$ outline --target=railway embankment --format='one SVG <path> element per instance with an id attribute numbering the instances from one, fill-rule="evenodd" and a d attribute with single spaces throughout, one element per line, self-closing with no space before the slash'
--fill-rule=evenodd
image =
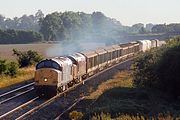
<path id="1" fill-rule="evenodd" d="M 138 88 L 133 85 L 132 71 L 124 71 L 118 73 L 111 79 L 99 85 L 97 90 L 93 92 L 89 95 L 85 97 L 85 99 L 80 102 L 74 107 L 66 113 L 63 117 L 67 119 L 70 115 L 71 118 L 77 118 L 82 116 L 83 114 L 83 119 L 99 120 L 101 119 L 105 120 L 106 119 L 157 119 L 180 119 L 180 104 L 178 100 L 172 102 L 168 95 L 159 90 L 157 90 L 146 88 Z"/>

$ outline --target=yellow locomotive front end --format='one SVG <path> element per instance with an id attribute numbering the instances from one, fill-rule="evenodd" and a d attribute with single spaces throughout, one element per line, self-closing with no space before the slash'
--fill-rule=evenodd
<path id="1" fill-rule="evenodd" d="M 41 61 L 38 65 L 37 63 L 36 69 L 35 76 L 35 85 L 36 93 L 41 96 L 43 95 L 48 96 L 53 96 L 57 94 L 57 86 L 59 81 L 61 81 L 61 79 L 62 73 L 61 68 L 55 61 L 49 60 L 45 60 Z"/>

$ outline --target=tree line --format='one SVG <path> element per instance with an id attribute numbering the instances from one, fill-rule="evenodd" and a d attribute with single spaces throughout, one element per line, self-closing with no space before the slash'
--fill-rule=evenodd
<path id="1" fill-rule="evenodd" d="M 0 28 L 1 32 L 0 39 L 0 43 L 17 43 L 27 43 L 44 40 L 45 41 L 60 41 L 65 40 L 88 39 L 93 39 L 99 41 L 103 39 L 106 39 L 110 41 L 115 40 L 123 37 L 120 36 L 126 36 L 130 35 L 143 34 L 157 34 L 162 33 L 179 34 L 180 30 L 180 24 L 168 24 L 170 25 L 163 24 L 155 25 L 151 23 L 145 25 L 141 23 L 138 23 L 131 26 L 125 26 L 115 19 L 107 17 L 101 12 L 93 12 L 92 14 L 88 14 L 83 12 L 74 12 L 70 11 L 62 12 L 54 12 L 45 16 L 41 10 L 39 10 L 33 15 L 24 15 L 21 17 L 16 17 L 12 19 L 3 17 L 5 16 L 0 15 Z M 20 34 L 24 37 L 18 37 L 20 36 L 16 34 Z M 12 30 L 14 32 L 8 32 Z M 25 39 L 23 38 L 28 37 Z"/>
<path id="2" fill-rule="evenodd" d="M 19 17 L 14 17 L 13 19 L 4 17 L 3 15 L 0 15 L 0 29 L 9 29 L 24 30 L 30 30 L 38 32 L 40 28 L 39 25 L 39 19 L 44 17 L 44 15 L 42 11 L 40 10 L 39 10 L 34 14 L 36 15 L 27 15 L 25 14 L 18 18 Z"/>
<path id="3" fill-rule="evenodd" d="M 172 24 L 167 24 L 169 25 L 163 24 L 155 25 L 152 29 L 152 33 L 175 33 L 180 34 L 180 24 L 176 24 L 178 23 L 174 24 L 176 23 Z"/>
<path id="4" fill-rule="evenodd" d="M 47 16 L 43 19 L 42 19 L 39 21 L 40 25 L 40 31 L 43 35 L 45 40 L 51 41 L 53 40 L 57 40 L 61 41 L 62 40 L 81 39 L 86 39 L 90 38 L 90 39 L 99 37 L 110 38 L 110 36 L 116 36 L 121 33 L 122 33 L 122 27 L 121 23 L 114 19 L 109 18 L 104 15 L 103 13 L 99 12 L 93 12 L 92 14 L 88 14 L 81 12 L 74 12 L 68 11 L 70 12 L 65 12 L 63 13 L 59 12 L 55 12 L 51 14 L 45 15 Z"/>
<path id="5" fill-rule="evenodd" d="M 7 29 L 9 30 L 0 30 L 0 44 L 15 44 L 30 43 L 40 41 L 41 41 L 43 37 L 42 36 L 40 33 L 32 31 L 17 30 L 11 29 Z"/>

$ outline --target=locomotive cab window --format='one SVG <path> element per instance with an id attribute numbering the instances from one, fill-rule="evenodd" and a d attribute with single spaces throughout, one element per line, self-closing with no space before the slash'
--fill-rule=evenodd
<path id="1" fill-rule="evenodd" d="M 37 63 L 36 69 L 47 68 L 53 68 L 58 70 L 62 70 L 62 69 L 59 64 L 53 61 L 49 60 L 45 60 L 43 61 L 38 64 Z"/>

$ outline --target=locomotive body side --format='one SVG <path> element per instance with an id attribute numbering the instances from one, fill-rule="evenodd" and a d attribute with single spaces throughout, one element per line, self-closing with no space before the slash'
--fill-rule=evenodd
<path id="1" fill-rule="evenodd" d="M 75 53 L 75 54 L 68 56 L 69 60 L 70 58 L 73 63 L 73 79 L 77 81 L 78 82 L 82 80 L 82 79 L 86 74 L 86 57 L 83 55 L 79 53 Z"/>
<path id="2" fill-rule="evenodd" d="M 73 77 L 72 65 L 73 65 L 71 60 L 69 58 L 65 57 L 57 57 L 58 61 L 59 60 L 62 67 L 62 78 L 60 82 L 59 80 L 57 85 L 58 87 L 58 91 L 61 91 L 59 92 L 66 90 L 68 86 L 68 85 L 71 81 L 72 83 Z"/>

